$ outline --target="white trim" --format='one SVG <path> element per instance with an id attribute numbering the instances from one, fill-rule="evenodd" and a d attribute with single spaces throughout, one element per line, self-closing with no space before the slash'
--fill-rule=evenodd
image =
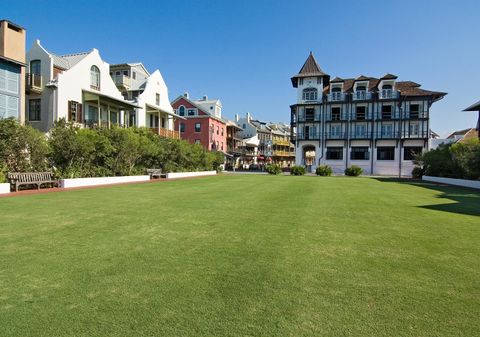
<path id="1" fill-rule="evenodd" d="M 426 181 L 439 183 L 452 185 L 465 187 L 477 189 L 480 189 L 480 181 L 462 179 L 448 178 L 438 177 L 428 176 L 424 176 L 423 175 L 422 180 Z"/>
<path id="2" fill-rule="evenodd" d="M 67 179 L 61 179 L 59 186 L 62 188 L 70 188 L 91 186 L 95 186 L 115 184 L 122 183 L 136 182 L 149 181 L 151 176 L 145 175 L 140 176 L 129 176 L 107 177 L 81 178 Z"/>
<path id="3" fill-rule="evenodd" d="M 0 183 L 0 194 L 6 194 L 10 193 L 10 183 Z"/>
<path id="4" fill-rule="evenodd" d="M 215 175 L 218 173 L 215 171 L 202 171 L 198 172 L 181 172 L 167 173 L 166 176 L 167 179 L 184 178 L 190 177 L 205 176 L 210 176 Z"/>

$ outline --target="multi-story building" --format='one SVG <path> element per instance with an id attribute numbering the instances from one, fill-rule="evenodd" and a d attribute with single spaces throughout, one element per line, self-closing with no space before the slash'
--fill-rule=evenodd
<path id="1" fill-rule="evenodd" d="M 242 129 L 235 123 L 233 121 L 227 120 L 226 125 L 227 139 L 226 137 L 227 147 L 227 154 L 226 163 L 227 167 L 235 168 L 238 166 L 238 162 L 242 154 L 242 143 L 243 139 L 241 138 L 240 133 Z"/>
<path id="2" fill-rule="evenodd" d="M 1 20 L 0 23 L 0 118 L 16 118 L 20 123 L 24 123 L 25 110 L 25 38 L 26 34 L 25 29 L 7 20 Z M 31 79 L 29 76 L 27 79 Z"/>
<path id="3" fill-rule="evenodd" d="M 335 172 L 340 173 L 346 168 L 352 165 L 360 166 L 366 174 L 407 176 L 411 174 L 414 155 L 428 149 L 430 130 L 429 122 L 431 105 L 445 96 L 445 93 L 425 90 L 420 88 L 420 84 L 410 81 L 397 81 L 397 76 L 388 74 L 380 78 L 363 76 L 345 79 L 337 77 L 330 81 L 330 76 L 321 69 L 311 52 L 299 73 L 291 78 L 293 87 L 297 89 L 297 103 L 291 106 L 291 126 L 297 130 L 296 143 L 296 165 L 304 165 L 310 173 L 319 165 L 329 165 Z"/>
<path id="4" fill-rule="evenodd" d="M 159 135 L 166 137 L 179 139 L 180 135 L 179 131 L 174 129 L 175 125 L 174 123 L 177 118 L 184 119 L 175 114 L 169 100 L 168 93 L 168 89 L 162 76 L 158 68 L 151 75 L 142 63 L 126 63 L 120 64 L 110 65 L 110 75 L 125 99 L 133 102 L 138 106 L 134 109 L 135 125 L 139 127 L 147 127 Z"/>
<path id="5" fill-rule="evenodd" d="M 272 131 L 272 163 L 278 165 L 282 167 L 289 167 L 295 165 L 295 147 L 291 140 L 291 135 L 292 131 L 289 126 L 281 123 L 271 123 L 267 125 Z"/>
<path id="6" fill-rule="evenodd" d="M 222 119 L 222 106 L 220 100 L 210 100 L 205 95 L 202 99 L 196 100 L 191 100 L 188 93 L 178 97 L 171 103 L 176 115 L 185 119 L 175 121 L 175 129 L 180 131 L 181 138 L 187 140 L 191 143 L 201 144 L 207 150 L 227 152 L 227 141 L 226 120 Z"/>
<path id="7" fill-rule="evenodd" d="M 27 96 L 28 123 L 42 131 L 47 131 L 53 126 L 54 122 L 63 118 L 81 126 L 106 126 L 115 125 L 132 126 L 137 124 L 136 110 L 139 106 L 125 99 L 117 88 L 110 74 L 109 64 L 102 60 L 97 49 L 86 52 L 60 56 L 47 51 L 37 39 L 27 54 L 27 64 L 29 76 L 32 80 L 26 88 Z"/>

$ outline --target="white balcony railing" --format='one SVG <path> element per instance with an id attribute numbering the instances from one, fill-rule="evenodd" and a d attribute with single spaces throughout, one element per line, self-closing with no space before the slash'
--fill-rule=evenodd
<path id="1" fill-rule="evenodd" d="M 353 100 L 370 100 L 371 98 L 371 93 L 366 91 L 361 90 L 359 91 L 353 92 L 352 97 Z"/>
<path id="2" fill-rule="evenodd" d="M 382 89 L 379 94 L 381 100 L 382 99 L 394 99 L 398 98 L 398 92 L 391 89 Z"/>
<path id="3" fill-rule="evenodd" d="M 125 88 L 131 87 L 132 79 L 125 75 L 121 74 L 119 75 L 112 75 L 112 77 L 114 81 L 114 83 L 118 86 L 127 87 Z"/>
<path id="4" fill-rule="evenodd" d="M 328 95 L 328 101 L 341 101 L 345 100 L 345 94 L 340 92 L 333 92 L 329 94 Z"/>

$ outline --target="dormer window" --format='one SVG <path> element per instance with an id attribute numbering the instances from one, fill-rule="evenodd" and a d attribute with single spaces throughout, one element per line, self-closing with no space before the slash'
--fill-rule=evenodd
<path id="1" fill-rule="evenodd" d="M 308 101 L 313 101 L 317 100 L 318 92 L 319 91 L 315 88 L 307 88 L 303 90 L 303 94 L 302 96 L 303 100 Z"/>
<path id="2" fill-rule="evenodd" d="M 356 87 L 356 91 L 358 92 L 362 91 L 366 91 L 366 86 L 362 85 L 360 85 Z"/>
<path id="3" fill-rule="evenodd" d="M 91 89 L 98 90 L 100 90 L 100 71 L 98 67 L 94 65 L 94 66 L 91 67 L 90 75 L 91 75 L 90 81 L 90 85 Z"/>

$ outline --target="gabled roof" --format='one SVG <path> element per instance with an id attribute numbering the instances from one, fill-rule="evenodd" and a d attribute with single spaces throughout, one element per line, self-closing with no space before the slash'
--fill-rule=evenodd
<path id="1" fill-rule="evenodd" d="M 389 73 L 388 73 L 379 79 L 384 80 L 396 79 L 398 78 L 397 76 Z"/>
<path id="2" fill-rule="evenodd" d="M 328 76 L 328 74 L 324 73 L 321 69 L 316 60 L 312 52 L 311 51 L 307 59 L 297 75 L 295 75 L 291 78 L 293 86 L 297 88 L 297 79 L 303 77 L 307 77 Z"/>
<path id="3" fill-rule="evenodd" d="M 49 53 L 53 60 L 53 65 L 56 67 L 66 70 L 70 69 L 82 60 L 88 55 L 92 52 L 91 51 L 89 52 L 85 52 L 73 54 L 69 54 L 60 56 L 50 52 L 47 53 Z"/>
<path id="4" fill-rule="evenodd" d="M 129 63 L 115 64 L 111 64 L 110 66 L 111 70 L 113 68 L 132 67 L 141 67 L 144 72 L 149 76 L 151 75 L 150 73 L 143 64 L 144 63 L 139 62 L 135 62 L 133 63 Z"/>
<path id="5" fill-rule="evenodd" d="M 172 107 L 178 100 L 182 99 L 188 102 L 192 105 L 196 107 L 196 108 L 204 113 L 209 117 L 216 120 L 226 124 L 228 122 L 225 119 L 217 117 L 208 111 L 197 104 L 197 102 L 186 97 L 184 96 L 186 95 L 179 95 L 178 97 L 174 99 L 171 103 Z"/>
<path id="6" fill-rule="evenodd" d="M 338 83 L 343 82 L 345 81 L 341 78 L 337 76 L 338 77 L 335 77 L 332 81 L 331 79 L 330 83 Z"/>
<path id="7" fill-rule="evenodd" d="M 363 75 L 361 75 L 354 80 L 356 81 L 368 81 L 370 78 Z"/>

